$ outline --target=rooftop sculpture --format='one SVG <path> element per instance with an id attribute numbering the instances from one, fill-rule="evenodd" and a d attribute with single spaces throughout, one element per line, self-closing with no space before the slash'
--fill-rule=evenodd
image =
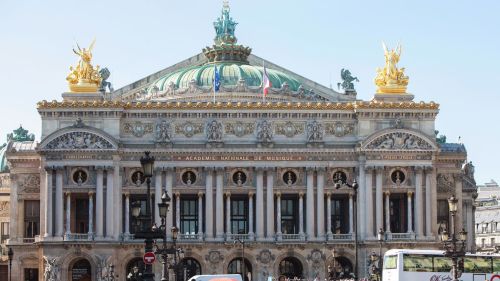
<path id="1" fill-rule="evenodd" d="M 70 66 L 70 73 L 66 79 L 69 84 L 69 88 L 71 92 L 83 92 L 92 93 L 97 92 L 101 83 L 101 76 L 99 72 L 99 66 L 94 67 L 91 62 L 92 58 L 92 51 L 95 41 L 95 39 L 88 48 L 82 48 L 77 44 L 78 50 L 77 52 L 74 48 L 73 51 L 79 57 L 79 61 L 75 67 Z"/>
<path id="2" fill-rule="evenodd" d="M 404 72 L 405 68 L 398 68 L 397 64 L 399 61 L 401 53 L 401 47 L 399 43 L 395 50 L 394 49 L 388 50 L 385 44 L 383 42 L 383 46 L 385 58 L 385 64 L 384 68 L 377 68 L 377 75 L 375 79 L 375 83 L 377 87 L 377 93 L 384 94 L 401 94 L 406 93 L 406 89 L 409 81 L 409 77 L 405 76 Z"/>

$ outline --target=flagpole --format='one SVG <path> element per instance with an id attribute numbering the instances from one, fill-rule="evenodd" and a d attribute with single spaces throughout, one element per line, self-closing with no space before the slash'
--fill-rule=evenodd
<path id="1" fill-rule="evenodd" d="M 265 62 L 263 59 L 263 74 L 262 85 L 262 89 L 263 103 L 265 103 L 265 86 L 267 85 L 264 85 L 264 76 L 266 75 L 265 70 Z"/>
<path id="2" fill-rule="evenodd" d="M 216 79 L 217 71 L 217 67 L 218 66 L 214 65 L 214 72 L 213 89 L 213 102 L 215 105 L 216 99 L 216 83 L 217 77 Z"/>

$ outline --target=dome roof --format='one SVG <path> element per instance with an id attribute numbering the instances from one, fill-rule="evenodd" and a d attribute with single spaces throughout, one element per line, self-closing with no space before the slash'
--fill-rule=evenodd
<path id="1" fill-rule="evenodd" d="M 6 156 L 7 146 L 5 143 L 0 149 L 0 173 L 7 172 L 8 170 L 7 161 Z"/>
<path id="2" fill-rule="evenodd" d="M 214 80 L 214 64 L 203 65 L 185 68 L 166 74 L 158 79 L 150 85 L 147 92 L 156 91 L 165 91 L 173 84 L 177 88 L 188 88 L 192 80 L 197 86 L 202 87 L 211 88 Z M 221 85 L 223 87 L 229 87 L 236 86 L 240 80 L 244 80 L 247 86 L 252 87 L 259 87 L 262 85 L 263 71 L 263 67 L 246 64 L 228 63 L 216 63 L 217 68 L 219 69 Z M 265 68 L 273 88 L 279 89 L 284 83 L 288 84 L 290 90 L 296 91 L 301 84 L 296 78 L 277 70 Z"/>

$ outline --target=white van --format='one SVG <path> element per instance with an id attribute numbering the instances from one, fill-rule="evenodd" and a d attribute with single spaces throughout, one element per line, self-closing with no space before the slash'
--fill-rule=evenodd
<path id="1" fill-rule="evenodd" d="M 197 275 L 192 277 L 187 281 L 242 281 L 242 279 L 241 275 L 237 274 L 224 274 L 220 275 Z"/>

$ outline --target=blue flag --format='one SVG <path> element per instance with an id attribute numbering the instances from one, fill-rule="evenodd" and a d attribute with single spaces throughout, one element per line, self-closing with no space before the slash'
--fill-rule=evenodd
<path id="1" fill-rule="evenodd" d="M 220 88 L 220 75 L 219 70 L 218 70 L 216 65 L 214 65 L 214 80 L 213 84 L 214 88 L 214 92 L 218 92 Z"/>

